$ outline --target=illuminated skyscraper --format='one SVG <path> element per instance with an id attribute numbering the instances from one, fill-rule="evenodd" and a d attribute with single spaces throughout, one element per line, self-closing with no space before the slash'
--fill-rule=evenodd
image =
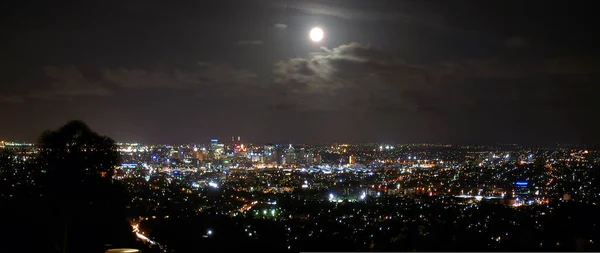
<path id="1" fill-rule="evenodd" d="M 212 139 L 211 140 L 211 151 L 214 151 L 217 147 L 218 143 L 218 139 L 214 138 Z"/>
<path id="2" fill-rule="evenodd" d="M 218 139 L 214 138 L 212 139 L 211 140 L 211 146 L 210 144 L 211 149 L 210 151 L 215 159 L 219 159 L 224 152 L 224 144 L 218 143 Z"/>
<path id="3" fill-rule="evenodd" d="M 515 183 L 515 187 L 514 189 L 517 195 L 526 195 L 530 194 L 530 190 L 529 185 L 527 181 L 518 181 Z"/>
<path id="4" fill-rule="evenodd" d="M 356 160 L 354 156 L 352 155 L 350 155 L 349 158 L 349 164 L 351 165 L 356 163 Z"/>
<path id="5" fill-rule="evenodd" d="M 296 155 L 296 151 L 294 147 L 293 147 L 291 143 L 286 151 L 285 156 L 285 163 L 290 164 L 296 163 L 297 158 Z"/>
<path id="6" fill-rule="evenodd" d="M 268 144 L 263 146 L 263 151 L 266 163 L 277 163 L 277 155 L 278 153 L 274 144 Z"/>
<path id="7" fill-rule="evenodd" d="M 315 165 L 316 163 L 317 165 L 322 163 L 322 158 L 320 154 L 318 152 L 315 156 L 314 161 Z"/>

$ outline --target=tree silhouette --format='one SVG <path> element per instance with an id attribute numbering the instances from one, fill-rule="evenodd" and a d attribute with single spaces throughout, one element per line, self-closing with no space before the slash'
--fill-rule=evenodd
<path id="1" fill-rule="evenodd" d="M 86 124 L 80 121 L 71 121 L 55 131 L 46 131 L 39 138 L 39 153 L 37 161 L 41 176 L 40 180 L 43 186 L 43 193 L 47 202 L 49 214 L 53 217 L 54 222 L 51 226 L 50 232 L 55 249 L 65 252 L 82 252 L 99 251 L 107 244 L 117 244 L 133 240 L 131 233 L 127 226 L 124 206 L 127 199 L 125 193 L 120 186 L 112 182 L 114 167 L 119 163 L 119 155 L 114 141 L 108 137 L 99 135 L 91 130 Z"/>

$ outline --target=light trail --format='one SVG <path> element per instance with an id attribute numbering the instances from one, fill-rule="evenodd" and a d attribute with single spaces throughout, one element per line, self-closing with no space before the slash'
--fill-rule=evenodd
<path id="1" fill-rule="evenodd" d="M 167 251 L 166 247 L 165 246 L 160 244 L 146 236 L 140 231 L 139 227 L 139 223 L 135 221 L 131 221 L 131 225 L 134 233 L 135 233 L 136 237 L 149 244 L 154 245 L 158 247 L 164 252 L 166 253 Z"/>

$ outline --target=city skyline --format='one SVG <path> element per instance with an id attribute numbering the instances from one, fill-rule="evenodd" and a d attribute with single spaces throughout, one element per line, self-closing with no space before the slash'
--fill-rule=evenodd
<path id="1" fill-rule="evenodd" d="M 391 0 L 163 0 L 37 1 L 20 0 L 0 3 L 0 196 L 1 252 L 133 252 L 156 253 L 193 252 L 349 252 L 600 251 L 600 121 L 596 112 L 600 107 L 600 38 L 594 33 L 597 13 L 591 2 L 575 1 L 508 0 L 496 1 L 464 0 L 440 1 Z"/>
<path id="2" fill-rule="evenodd" d="M 150 0 L 143 3 L 127 1 L 27 3 L 23 2 L 4 3 L 2 25 L 6 40 L 0 42 L 0 108 L 4 124 L 0 125 L 0 139 L 34 141 L 40 131 L 54 128 L 71 119 L 81 119 L 98 131 L 119 140 L 152 143 L 179 143 L 235 133 L 257 142 L 361 142 L 372 141 L 464 143 L 599 143 L 599 122 L 593 115 L 599 104 L 593 95 L 598 93 L 598 39 L 591 32 L 592 10 L 582 3 L 523 1 L 482 2 L 472 1 L 434 2 L 430 1 L 264 1 L 184 1 L 172 5 Z M 310 41 L 309 30 L 319 26 L 323 33 L 319 41 Z"/>
<path id="3" fill-rule="evenodd" d="M 48 203 L 54 208 L 72 208 L 83 212 L 62 212 L 87 224 L 68 231 L 91 231 L 66 234 L 55 239 L 64 248 L 89 248 L 101 252 L 107 249 L 126 247 L 156 253 L 187 252 L 200 248 L 209 252 L 256 249 L 282 252 L 331 251 L 484 251 L 597 250 L 598 231 L 599 171 L 600 153 L 597 148 L 585 148 L 572 146 L 526 147 L 515 145 L 422 145 L 366 144 L 301 145 L 245 144 L 243 136 L 232 136 L 224 140 L 210 139 L 210 145 L 147 145 L 135 143 L 118 143 L 97 133 L 82 121 L 72 121 L 55 130 L 44 132 L 37 145 L 0 142 L 0 199 L 11 214 L 2 216 L 9 229 L 0 230 L 8 242 L 0 246 L 8 248 L 52 248 L 58 244 L 38 240 L 43 236 L 29 236 L 45 228 L 61 232 L 68 226 L 59 219 L 60 211 L 42 212 L 33 207 Z M 114 200 L 113 210 L 122 212 L 108 212 L 107 200 Z"/>
<path id="4" fill-rule="evenodd" d="M 152 143 L 135 141 L 125 141 L 115 140 L 117 145 L 132 145 L 130 144 L 157 146 L 164 145 L 170 146 L 175 145 L 181 146 L 192 145 L 210 146 L 210 143 L 215 140 L 222 144 L 231 144 L 240 143 L 254 145 L 313 145 L 322 146 L 343 144 L 358 145 L 371 145 L 412 146 L 455 146 L 459 147 L 462 146 L 466 147 L 471 146 L 504 146 L 527 147 L 533 147 L 537 148 L 542 147 L 568 147 L 595 148 L 599 146 L 596 144 L 587 144 L 565 143 L 556 142 L 552 143 L 533 143 L 529 144 L 517 143 L 503 143 L 499 142 L 493 143 L 454 143 L 432 142 L 405 142 L 383 141 L 372 141 L 356 142 L 346 141 L 324 142 L 304 142 L 282 141 L 263 141 L 259 142 L 250 140 L 234 141 L 229 140 L 226 138 L 211 138 L 206 140 L 179 142 Z M 3 144 L 16 146 L 27 145 L 36 145 L 36 141 L 28 141 L 5 139 L 0 141 Z"/>

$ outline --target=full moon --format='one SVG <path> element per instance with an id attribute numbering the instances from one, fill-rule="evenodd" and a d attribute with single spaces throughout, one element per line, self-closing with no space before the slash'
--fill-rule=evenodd
<path id="1" fill-rule="evenodd" d="M 318 42 L 322 40 L 324 36 L 324 33 L 322 29 L 318 27 L 316 27 L 311 29 L 309 35 L 311 40 L 315 42 Z"/>

